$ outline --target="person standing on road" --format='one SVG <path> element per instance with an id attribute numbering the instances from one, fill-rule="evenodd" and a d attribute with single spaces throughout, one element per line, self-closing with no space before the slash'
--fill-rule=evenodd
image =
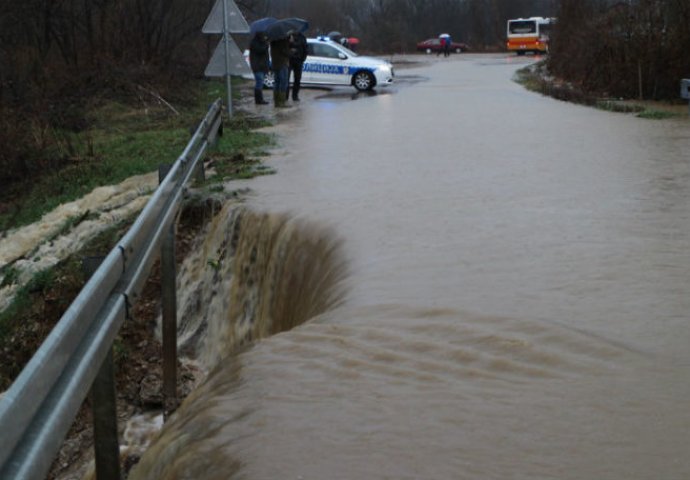
<path id="1" fill-rule="evenodd" d="M 279 108 L 286 107 L 286 99 L 288 83 L 289 51 L 289 41 L 287 37 L 271 41 L 270 45 L 271 65 L 271 70 L 274 74 L 275 80 L 273 95 L 274 102 L 274 106 Z"/>
<path id="2" fill-rule="evenodd" d="M 447 36 L 443 38 L 444 46 L 443 44 L 444 57 L 448 57 L 450 56 L 451 44 L 451 36 Z"/>
<path id="3" fill-rule="evenodd" d="M 307 41 L 305 36 L 301 32 L 297 32 L 290 35 L 289 40 L 290 49 L 288 79 L 288 92 L 285 96 L 289 96 L 289 83 L 290 73 L 293 77 L 292 96 L 293 101 L 299 101 L 299 94 L 301 83 L 303 64 L 307 57 Z"/>
<path id="4" fill-rule="evenodd" d="M 257 32 L 253 38 L 250 44 L 249 54 L 250 58 L 250 65 L 255 79 L 254 96 L 256 105 L 264 105 L 269 103 L 263 99 L 263 89 L 265 76 L 269 70 L 269 44 L 267 36 L 264 32 Z"/>

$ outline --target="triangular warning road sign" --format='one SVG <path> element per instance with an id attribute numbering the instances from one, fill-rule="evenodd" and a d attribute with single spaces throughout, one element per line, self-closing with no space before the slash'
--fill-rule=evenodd
<path id="1" fill-rule="evenodd" d="M 224 33 L 223 10 L 223 1 L 227 2 L 226 6 L 227 8 L 226 13 L 228 29 L 228 33 L 250 33 L 250 28 L 239 9 L 233 0 L 217 0 L 201 31 L 206 34 L 217 34 Z"/>
<path id="2" fill-rule="evenodd" d="M 229 52 L 229 74 L 237 76 L 253 76 L 252 72 L 243 55 L 233 40 L 229 38 L 228 46 Z M 221 40 L 215 50 L 204 74 L 208 77 L 222 77 L 226 75 L 225 60 L 225 48 L 223 40 Z"/>

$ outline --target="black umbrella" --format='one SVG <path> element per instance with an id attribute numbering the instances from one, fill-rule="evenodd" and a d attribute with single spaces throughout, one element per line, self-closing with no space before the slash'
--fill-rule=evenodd
<path id="1" fill-rule="evenodd" d="M 327 36 L 332 40 L 337 42 L 341 41 L 340 40 L 343 36 L 340 32 L 336 31 L 331 31 Z"/>
<path id="2" fill-rule="evenodd" d="M 304 32 L 309 28 L 309 24 L 306 20 L 298 18 L 288 18 L 279 20 L 274 23 L 266 29 L 266 34 L 270 40 L 277 40 L 287 38 L 290 32 Z"/>
<path id="3" fill-rule="evenodd" d="M 266 17 L 255 21 L 250 24 L 250 33 L 254 34 L 260 32 L 265 32 L 267 29 L 278 21 L 276 18 L 270 17 Z"/>

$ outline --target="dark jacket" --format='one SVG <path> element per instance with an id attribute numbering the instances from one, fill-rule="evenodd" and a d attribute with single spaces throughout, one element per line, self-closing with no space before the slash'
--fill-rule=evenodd
<path id="1" fill-rule="evenodd" d="M 262 33 L 257 33 L 251 41 L 249 50 L 250 52 L 250 65 L 253 72 L 262 72 L 267 73 L 269 70 L 269 44 L 266 36 Z"/>
<path id="2" fill-rule="evenodd" d="M 290 46 L 290 56 L 289 60 L 291 65 L 300 65 L 306 60 L 307 56 L 307 41 L 305 36 L 301 33 L 296 33 L 291 37 Z"/>
<path id="3" fill-rule="evenodd" d="M 289 66 L 289 42 L 287 38 L 283 39 L 271 41 L 270 56 L 271 54 L 271 71 L 278 71 Z"/>

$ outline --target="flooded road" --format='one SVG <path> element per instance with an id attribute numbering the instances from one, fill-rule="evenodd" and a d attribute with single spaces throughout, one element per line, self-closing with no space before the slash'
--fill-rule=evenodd
<path id="1" fill-rule="evenodd" d="M 462 55 L 447 60 L 431 58 L 426 66 L 398 71 L 399 85 L 371 96 L 311 91 L 290 116 L 281 138 L 282 151 L 268 162 L 279 174 L 252 180 L 250 207 L 259 211 L 286 212 L 333 229 L 342 240 L 350 271 L 344 305 L 296 328 L 262 341 L 240 355 L 225 359 L 169 426 L 148 478 L 227 478 L 232 472 L 245 479 L 681 479 L 690 477 L 690 187 L 690 122 L 687 118 L 654 121 L 567 104 L 526 91 L 510 80 L 517 68 L 533 60 L 495 55 Z"/>

